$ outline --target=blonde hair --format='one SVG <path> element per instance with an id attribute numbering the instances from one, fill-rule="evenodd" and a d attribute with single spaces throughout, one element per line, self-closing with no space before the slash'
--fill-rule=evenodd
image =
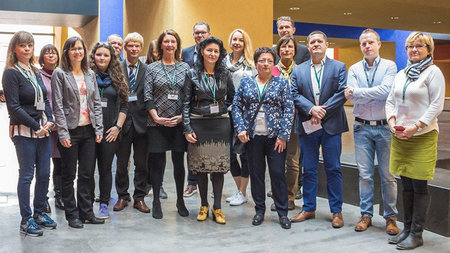
<path id="1" fill-rule="evenodd" d="M 434 41 L 432 37 L 429 33 L 424 33 L 416 31 L 414 31 L 408 36 L 405 43 L 405 47 L 409 44 L 410 44 L 417 40 L 427 45 L 428 51 L 429 52 L 428 56 L 432 56 L 431 57 L 433 60 L 434 46 Z"/>
<path id="2" fill-rule="evenodd" d="M 125 37 L 124 42 L 124 46 L 125 46 L 130 42 L 136 42 L 140 43 L 142 48 L 144 47 L 144 41 L 143 36 L 136 32 L 132 32 L 134 33 L 130 33 Z"/>
<path id="3" fill-rule="evenodd" d="M 361 34 L 359 38 L 360 42 L 361 40 L 363 35 L 370 33 L 374 34 L 376 37 L 377 41 L 380 41 L 380 37 L 378 33 L 374 30 L 370 28 L 368 28 L 364 30 Z"/>
<path id="4" fill-rule="evenodd" d="M 33 36 L 30 32 L 24 31 L 19 31 L 15 33 L 14 34 L 10 41 L 7 52 L 6 66 L 5 67 L 6 69 L 10 68 L 14 68 L 18 61 L 18 59 L 14 51 L 17 45 L 24 43 L 33 43 L 32 57 L 29 59 L 30 66 L 35 73 L 39 70 L 34 66 L 34 40 Z"/>
<path id="5" fill-rule="evenodd" d="M 254 62 L 252 58 L 253 54 L 253 52 L 251 40 L 249 35 L 242 29 L 236 29 L 230 33 L 228 41 L 230 48 L 231 46 L 232 38 L 235 33 L 237 32 L 241 33 L 244 41 L 244 59 L 245 57 L 244 64 L 247 66 L 251 68 L 255 68 Z"/>

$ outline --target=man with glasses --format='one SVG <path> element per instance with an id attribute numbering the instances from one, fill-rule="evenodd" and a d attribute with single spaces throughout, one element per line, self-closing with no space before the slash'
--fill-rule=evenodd
<path id="1" fill-rule="evenodd" d="M 211 35 L 210 30 L 210 26 L 206 22 L 202 21 L 196 23 L 193 27 L 193 36 L 196 44 L 190 47 L 186 48 L 182 50 L 182 61 L 188 63 L 191 68 L 192 68 L 194 64 L 197 60 L 199 45 L 202 41 Z M 197 180 L 196 176 L 189 170 L 187 179 L 188 183 L 186 188 L 183 194 L 184 197 L 189 197 L 197 192 Z"/>
<path id="2" fill-rule="evenodd" d="M 360 46 L 364 59 L 350 66 L 345 93 L 346 98 L 354 105 L 353 115 L 355 116 L 354 129 L 355 158 L 359 171 L 359 185 L 361 217 L 354 229 L 358 232 L 364 231 L 370 226 L 373 213 L 374 179 L 374 159 L 376 153 L 378 164 L 378 172 L 380 176 L 384 211 L 383 216 L 386 221 L 386 234 L 395 235 L 399 232 L 396 222 L 397 211 L 396 207 L 397 193 L 397 181 L 389 171 L 389 166 L 391 139 L 391 133 L 387 125 L 385 109 L 386 100 L 391 89 L 397 70 L 396 64 L 392 61 L 380 58 L 379 51 L 381 44 L 379 34 L 372 29 L 365 29 L 360 36 Z"/>
<path id="3" fill-rule="evenodd" d="M 300 135 L 300 147 L 303 154 L 302 163 L 304 168 L 303 177 L 303 210 L 291 219 L 292 222 L 301 222 L 315 217 L 317 188 L 318 188 L 318 166 L 320 145 L 322 148 L 323 165 L 326 173 L 329 206 L 332 214 L 332 227 L 339 228 L 344 225 L 342 214 L 342 176 L 340 164 L 341 146 L 341 133 L 348 131 L 348 126 L 344 106 L 346 99 L 344 95 L 347 76 L 345 64 L 326 57 L 326 50 L 328 46 L 327 37 L 322 31 L 314 31 L 307 36 L 307 46 L 311 56 L 311 61 L 307 61 L 301 64 L 293 70 L 291 85 L 291 89 L 297 113 L 295 132 Z"/>

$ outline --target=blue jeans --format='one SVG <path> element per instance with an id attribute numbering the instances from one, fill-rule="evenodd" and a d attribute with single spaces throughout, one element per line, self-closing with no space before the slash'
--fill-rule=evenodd
<path id="1" fill-rule="evenodd" d="M 300 147 L 302 151 L 302 162 L 304 167 L 303 178 L 303 210 L 311 212 L 316 210 L 316 200 L 318 185 L 318 178 L 319 148 L 322 146 L 323 161 L 327 179 L 327 186 L 329 206 L 332 213 L 338 213 L 342 211 L 343 198 L 342 195 L 342 176 L 340 164 L 340 158 L 342 146 L 341 141 L 341 134 L 331 135 L 327 133 L 323 128 L 308 135 L 300 135 Z"/>
<path id="2" fill-rule="evenodd" d="M 50 147 L 49 138 L 32 138 L 20 136 L 13 136 L 12 140 L 15 146 L 17 156 L 19 165 L 19 177 L 17 191 L 21 216 L 23 221 L 25 221 L 32 218 L 32 212 L 30 206 L 30 185 L 36 173 L 36 181 L 35 185 L 33 206 L 35 215 L 42 213 L 48 191 L 50 168 Z"/>
<path id="3" fill-rule="evenodd" d="M 396 216 L 397 212 L 396 206 L 397 194 L 397 185 L 396 180 L 389 172 L 389 164 L 391 140 L 391 133 L 387 125 L 375 126 L 365 125 L 359 122 L 355 122 L 354 127 L 354 133 L 355 155 L 356 161 L 359 171 L 360 210 L 362 215 L 373 216 L 374 177 L 374 160 L 376 152 L 378 164 L 378 170 L 381 181 L 381 185 L 383 204 L 384 209 L 383 216 L 385 219 Z"/>

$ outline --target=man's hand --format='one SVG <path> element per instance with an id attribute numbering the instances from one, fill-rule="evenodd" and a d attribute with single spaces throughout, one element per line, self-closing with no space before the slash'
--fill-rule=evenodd
<path id="1" fill-rule="evenodd" d="M 321 119 L 324 117 L 325 117 L 326 113 L 326 106 L 313 106 L 311 110 L 311 115 L 314 117 Z"/>

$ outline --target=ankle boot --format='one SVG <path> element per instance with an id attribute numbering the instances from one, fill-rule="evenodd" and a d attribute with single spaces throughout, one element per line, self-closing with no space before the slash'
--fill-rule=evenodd
<path id="1" fill-rule="evenodd" d="M 425 221 L 426 215 L 428 211 L 430 201 L 430 197 L 428 193 L 415 193 L 414 196 L 413 214 L 413 218 L 411 226 L 411 230 L 407 238 L 401 242 L 397 244 L 397 249 L 413 249 L 423 245 L 422 233 L 425 225 Z"/>
<path id="2" fill-rule="evenodd" d="M 44 213 L 51 213 L 51 208 L 48 201 L 49 197 L 47 196 L 44 204 L 44 208 L 43 209 Z"/>
<path id="3" fill-rule="evenodd" d="M 404 191 L 402 192 L 403 200 L 403 205 L 404 219 L 403 224 L 404 222 L 404 228 L 402 232 L 396 236 L 394 237 L 389 238 L 388 241 L 391 244 L 397 244 L 401 242 L 405 239 L 406 239 L 410 232 L 411 226 L 413 209 L 414 193 L 411 191 Z"/>
<path id="4" fill-rule="evenodd" d="M 53 178 L 54 190 L 55 195 L 54 196 L 55 200 L 55 204 L 56 208 L 63 210 L 65 210 L 65 207 L 62 199 L 61 190 L 62 186 L 61 181 L 61 176 L 55 176 L 54 174 Z"/>

